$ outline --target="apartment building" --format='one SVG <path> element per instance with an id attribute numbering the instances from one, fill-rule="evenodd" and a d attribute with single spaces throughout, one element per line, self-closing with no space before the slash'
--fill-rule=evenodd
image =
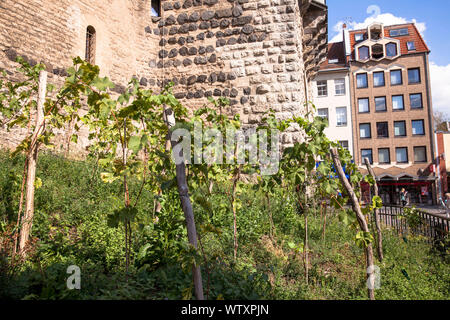
<path id="1" fill-rule="evenodd" d="M 343 147 L 348 149 L 353 156 L 352 122 L 351 101 L 350 80 L 349 73 L 350 69 L 347 63 L 345 45 L 343 41 L 338 43 L 328 43 L 328 55 L 326 60 L 320 65 L 320 69 L 313 83 L 314 101 L 318 116 L 328 119 L 328 126 L 325 131 L 327 137 L 334 141 L 339 142 Z"/>
<path id="2" fill-rule="evenodd" d="M 399 193 L 403 187 L 409 192 L 410 203 L 435 204 L 437 199 L 434 134 L 432 123 L 432 107 L 428 56 L 430 51 L 414 24 L 386 26 L 380 23 L 374 23 L 364 30 L 343 31 L 349 35 L 345 39 L 350 42 L 351 56 L 349 61 L 354 145 L 354 158 L 363 174 L 367 174 L 363 162 L 364 157 L 369 159 L 377 176 L 380 193 L 385 203 L 399 204 Z"/>

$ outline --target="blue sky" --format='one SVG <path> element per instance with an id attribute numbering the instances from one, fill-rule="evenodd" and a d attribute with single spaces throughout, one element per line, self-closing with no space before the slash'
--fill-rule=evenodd
<path id="1" fill-rule="evenodd" d="M 431 51 L 430 58 L 430 65 L 432 86 L 433 102 L 433 108 L 444 113 L 450 119 L 450 18 L 447 13 L 450 12 L 450 0 L 430 0 L 426 2 L 417 0 L 327 0 L 329 12 L 329 41 L 339 41 L 340 32 L 339 31 L 344 21 L 351 29 L 363 27 L 374 20 L 382 22 L 386 25 L 410 22 L 415 22 Z"/>

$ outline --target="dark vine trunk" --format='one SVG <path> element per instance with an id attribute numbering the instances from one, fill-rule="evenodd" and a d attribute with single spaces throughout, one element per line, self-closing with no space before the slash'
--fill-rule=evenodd
<path id="1" fill-rule="evenodd" d="M 355 193 L 353 188 L 346 177 L 341 164 L 339 157 L 338 152 L 336 148 L 332 148 L 331 153 L 335 167 L 341 181 L 350 197 L 352 204 L 353 211 L 355 212 L 360 229 L 365 232 L 370 232 L 365 218 L 361 210 L 360 204 L 358 199 Z M 375 284 L 374 265 L 372 244 L 370 242 L 365 248 L 366 272 L 367 276 L 368 292 L 368 296 L 370 300 L 375 300 L 375 296 L 374 291 Z"/>
<path id="2" fill-rule="evenodd" d="M 382 234 L 380 225 L 380 221 L 378 209 L 374 210 L 375 221 L 377 236 L 377 252 L 379 261 L 382 262 L 383 260 L 383 253 L 382 238 Z M 379 192 L 377 183 L 376 182 L 376 176 L 370 164 L 370 162 L 368 158 L 364 158 L 364 161 L 368 171 L 373 178 L 375 182 L 374 186 L 374 192 L 375 196 L 379 196 Z"/>

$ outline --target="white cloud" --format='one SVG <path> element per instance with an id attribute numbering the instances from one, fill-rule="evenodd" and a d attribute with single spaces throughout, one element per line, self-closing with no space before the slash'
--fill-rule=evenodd
<path id="1" fill-rule="evenodd" d="M 431 87 L 433 103 L 433 110 L 443 112 L 446 118 L 450 119 L 450 64 L 446 66 L 440 66 L 431 61 L 430 65 L 430 69 Z"/>
<path id="2" fill-rule="evenodd" d="M 367 27 L 371 24 L 375 22 L 380 22 L 387 26 L 390 25 L 410 23 L 414 23 L 423 37 L 427 25 L 423 22 L 419 22 L 415 19 L 409 20 L 405 18 L 396 16 L 390 13 L 378 13 L 367 18 L 362 22 L 350 21 L 352 22 L 346 22 L 348 30 L 356 30 L 363 29 Z M 344 23 L 344 21 L 340 21 L 332 28 L 335 34 L 330 42 L 342 42 L 342 26 Z"/>

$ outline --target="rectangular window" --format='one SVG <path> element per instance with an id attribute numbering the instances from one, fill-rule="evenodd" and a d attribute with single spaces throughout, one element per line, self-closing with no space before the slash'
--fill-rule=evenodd
<path id="1" fill-rule="evenodd" d="M 413 84 L 420 83 L 421 81 L 420 73 L 420 69 L 419 68 L 416 68 L 412 69 L 408 69 L 408 78 L 409 84 Z"/>
<path id="2" fill-rule="evenodd" d="M 345 95 L 346 93 L 345 79 L 336 79 L 335 82 L 335 95 Z"/>
<path id="3" fill-rule="evenodd" d="M 336 110 L 337 126 L 341 127 L 342 126 L 347 126 L 347 108 L 345 107 L 337 107 Z"/>
<path id="4" fill-rule="evenodd" d="M 318 116 L 324 119 L 328 122 L 329 116 L 328 108 L 321 108 L 319 109 L 318 110 Z"/>
<path id="5" fill-rule="evenodd" d="M 374 87 L 381 87 L 385 86 L 385 77 L 384 72 L 374 72 L 373 75 Z"/>
<path id="6" fill-rule="evenodd" d="M 378 162 L 381 164 L 389 164 L 391 163 L 390 158 L 390 149 L 388 148 L 381 148 L 379 149 L 378 150 Z"/>
<path id="7" fill-rule="evenodd" d="M 363 139 L 370 139 L 371 137 L 371 125 L 370 123 L 366 123 L 364 124 L 360 124 L 360 138 Z"/>
<path id="8" fill-rule="evenodd" d="M 426 163 L 427 161 L 426 147 L 414 147 L 414 161 L 417 163 Z"/>
<path id="9" fill-rule="evenodd" d="M 379 112 L 386 111 L 387 111 L 386 101 L 386 97 L 375 97 L 375 111 Z"/>
<path id="10" fill-rule="evenodd" d="M 357 33 L 359 34 L 355 34 L 355 41 L 358 42 L 363 41 L 364 39 L 364 34 L 362 33 Z"/>
<path id="11" fill-rule="evenodd" d="M 412 134 L 415 135 L 425 135 L 424 126 L 424 120 L 413 120 L 412 123 Z"/>
<path id="12" fill-rule="evenodd" d="M 361 74 L 357 74 L 357 88 L 368 88 L 368 82 L 367 73 L 363 73 Z"/>
<path id="13" fill-rule="evenodd" d="M 378 138 L 387 138 L 389 137 L 388 126 L 388 122 L 379 122 L 375 125 L 377 125 L 377 134 Z"/>
<path id="14" fill-rule="evenodd" d="M 370 164 L 373 164 L 373 156 L 372 149 L 362 149 L 361 152 L 361 161 L 363 165 L 364 163 L 364 159 L 367 158 L 369 159 Z"/>
<path id="15" fill-rule="evenodd" d="M 400 29 L 396 29 L 390 30 L 390 37 L 394 37 L 398 36 L 409 35 L 408 28 L 404 28 Z"/>
<path id="16" fill-rule="evenodd" d="M 404 110 L 404 102 L 403 95 L 399 95 L 397 96 L 392 96 L 392 102 L 393 110 Z"/>
<path id="17" fill-rule="evenodd" d="M 403 148 L 396 148 L 396 159 L 397 163 L 408 163 L 408 149 L 405 147 L 401 147 Z"/>
<path id="18" fill-rule="evenodd" d="M 369 113 L 370 111 L 369 103 L 369 99 L 367 98 L 360 98 L 359 100 L 358 98 L 359 113 Z"/>
<path id="19" fill-rule="evenodd" d="M 390 72 L 391 83 L 392 87 L 394 85 L 401 85 L 402 83 L 402 70 L 394 70 Z"/>
<path id="20" fill-rule="evenodd" d="M 416 42 L 411 41 L 413 42 L 407 42 L 407 47 L 408 51 L 412 51 L 416 50 L 415 43 Z"/>
<path id="21" fill-rule="evenodd" d="M 406 136 L 406 122 L 404 121 L 398 121 L 394 122 L 394 135 L 397 137 L 402 137 Z"/>
<path id="22" fill-rule="evenodd" d="M 318 95 L 320 97 L 326 97 L 328 95 L 327 90 L 327 81 L 317 81 L 317 85 Z"/>
<path id="23" fill-rule="evenodd" d="M 422 94 L 420 93 L 416 94 L 410 94 L 410 103 L 411 109 L 422 109 L 423 107 L 423 105 Z"/>
<path id="24" fill-rule="evenodd" d="M 348 141 L 339 141 L 339 143 L 342 147 L 343 148 L 347 150 L 349 150 L 349 145 Z"/>

